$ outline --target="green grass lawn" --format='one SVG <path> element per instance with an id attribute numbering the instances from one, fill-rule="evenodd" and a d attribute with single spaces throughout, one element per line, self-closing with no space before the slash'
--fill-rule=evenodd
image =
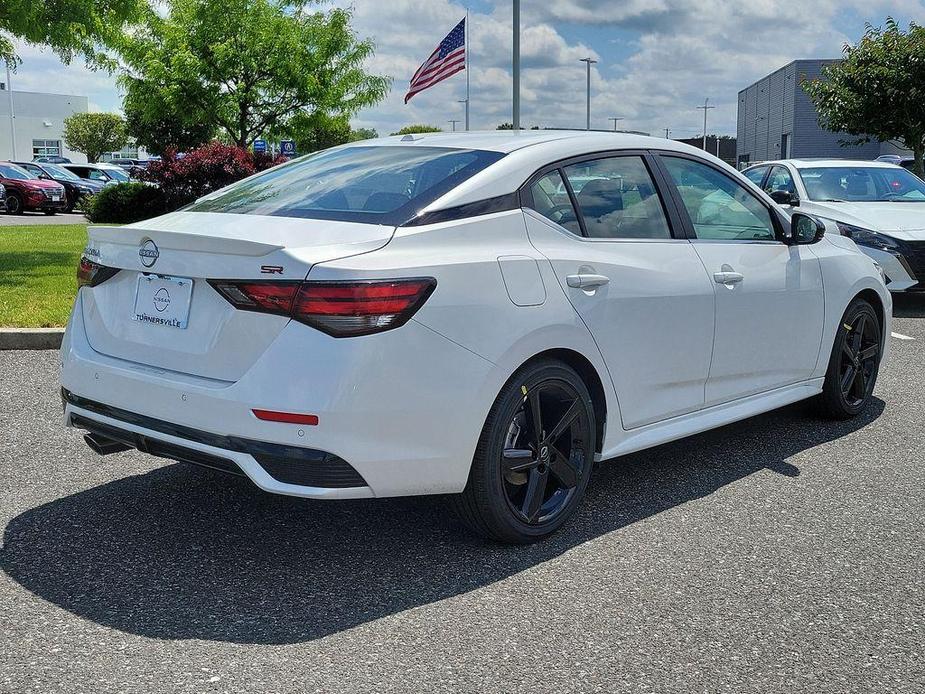
<path id="1" fill-rule="evenodd" d="M 0 327 L 55 327 L 65 325 L 76 293 L 76 271 L 79 258 L 87 242 L 86 224 L 70 225 L 45 225 L 0 227 Z"/>

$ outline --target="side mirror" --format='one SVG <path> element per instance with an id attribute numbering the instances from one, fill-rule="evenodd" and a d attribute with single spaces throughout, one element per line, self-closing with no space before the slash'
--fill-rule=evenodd
<path id="1" fill-rule="evenodd" d="M 799 206 L 800 201 L 797 196 L 789 191 L 783 190 L 777 190 L 770 193 L 770 197 L 778 204 L 782 205 Z"/>
<path id="2" fill-rule="evenodd" d="M 793 214 L 791 218 L 791 245 L 804 245 L 816 243 L 823 238 L 825 231 L 825 226 L 823 222 L 817 218 L 804 213 L 797 212 Z"/>

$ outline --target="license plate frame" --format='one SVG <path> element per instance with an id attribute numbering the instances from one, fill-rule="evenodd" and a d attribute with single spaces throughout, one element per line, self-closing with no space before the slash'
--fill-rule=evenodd
<path id="1" fill-rule="evenodd" d="M 152 274 L 140 273 L 137 280 L 131 320 L 155 327 L 165 327 L 184 330 L 188 327 L 190 308 L 194 281 L 189 278 Z"/>

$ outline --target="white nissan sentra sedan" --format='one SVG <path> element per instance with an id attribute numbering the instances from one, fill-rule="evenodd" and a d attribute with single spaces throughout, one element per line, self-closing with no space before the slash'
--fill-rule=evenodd
<path id="1" fill-rule="evenodd" d="M 181 211 L 120 228 L 92 227 L 79 270 L 80 288 L 60 354 L 66 424 L 86 430 L 88 444 L 102 455 L 130 449 L 245 475 L 267 492 L 322 499 L 449 493 L 459 515 L 474 531 L 503 542 L 528 542 L 547 536 L 567 521 L 581 501 L 595 462 L 667 442 L 814 396 L 822 411 L 835 418 L 855 417 L 868 405 L 890 332 L 891 299 L 876 263 L 827 223 L 799 212 L 789 218 L 760 189 L 719 160 L 683 144 L 633 135 L 545 131 L 418 135 L 349 144 L 292 161 L 206 196 Z"/>

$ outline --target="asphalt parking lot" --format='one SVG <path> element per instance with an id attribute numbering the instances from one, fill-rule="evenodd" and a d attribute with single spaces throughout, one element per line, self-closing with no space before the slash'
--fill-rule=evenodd
<path id="1" fill-rule="evenodd" d="M 128 453 L 99 458 L 83 445 L 79 433 L 61 428 L 54 352 L 0 352 L 0 523 L 4 527 L 0 563 L 0 692 L 314 692 L 398 691 L 547 692 L 920 692 L 925 690 L 925 307 L 924 297 L 900 298 L 893 330 L 909 339 L 891 338 L 892 358 L 881 373 L 874 405 L 863 418 L 842 424 L 818 420 L 803 403 L 600 466 L 581 515 L 553 540 L 520 549 L 489 544 L 465 534 L 435 498 L 323 503 L 272 497 L 236 478 Z"/>

